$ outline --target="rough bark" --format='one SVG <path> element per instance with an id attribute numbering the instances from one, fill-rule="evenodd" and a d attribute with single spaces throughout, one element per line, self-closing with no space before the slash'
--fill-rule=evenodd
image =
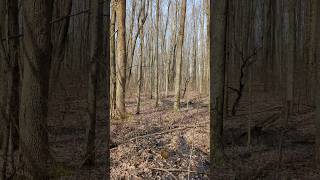
<path id="1" fill-rule="evenodd" d="M 215 0 L 210 2 L 210 130 L 210 160 L 212 164 L 211 167 L 213 173 L 214 165 L 220 166 L 223 162 L 222 132 L 223 118 L 224 96 L 225 67 L 226 54 L 226 50 L 227 10 L 227 1 L 223 0 Z M 211 178 L 215 179 L 214 178 L 211 173 Z"/>
<path id="2" fill-rule="evenodd" d="M 141 71 L 143 70 L 142 67 L 144 60 L 144 29 L 143 27 L 144 23 L 142 18 L 140 18 L 139 21 L 139 31 L 140 43 L 140 56 L 138 74 L 138 94 L 137 101 L 136 114 L 140 114 L 141 95 L 142 87 L 143 82 L 141 81 L 143 80 L 142 77 L 143 72 Z M 143 1 L 142 6 L 142 12 L 144 15 L 145 11 L 145 1 Z"/>
<path id="3" fill-rule="evenodd" d="M 63 20 L 53 24 L 52 27 L 51 33 L 52 45 L 53 45 L 52 50 L 52 61 L 50 79 L 50 95 L 51 95 L 55 88 L 58 80 L 61 67 L 61 65 L 65 57 L 66 45 L 67 36 L 70 22 L 70 17 L 72 6 L 72 0 L 66 0 L 62 1 L 54 1 L 53 10 L 53 18 L 56 19 L 63 17 L 67 17 Z"/>
<path id="4" fill-rule="evenodd" d="M 293 94 L 293 86 L 294 80 L 293 82 L 294 70 L 294 61 L 296 57 L 295 54 L 295 0 L 286 0 L 284 6 L 284 19 L 285 17 L 284 24 L 285 48 L 286 50 L 284 56 L 285 54 L 286 64 L 286 104 L 289 106 L 286 108 L 290 109 L 287 111 L 290 113 L 292 112 Z"/>
<path id="5" fill-rule="evenodd" d="M 90 19 L 90 61 L 89 66 L 88 89 L 88 109 L 89 119 L 87 129 L 87 136 L 86 157 L 85 155 L 86 160 L 85 164 L 90 165 L 94 165 L 95 161 L 95 148 L 96 132 L 97 103 L 96 105 L 97 99 L 97 85 L 98 69 L 97 65 L 101 60 L 103 56 L 103 18 L 103 6 L 99 5 L 99 0 L 92 0 L 90 8 L 91 11 L 89 19 Z"/>
<path id="6" fill-rule="evenodd" d="M 186 8 L 187 0 L 183 0 L 182 3 L 181 7 L 180 24 L 178 37 L 177 52 L 176 67 L 175 86 L 175 97 L 174 108 L 175 110 L 179 110 L 180 108 L 180 102 L 181 90 L 180 92 L 181 85 L 182 67 L 182 61 L 183 55 L 182 57 L 183 52 L 184 34 L 185 26 Z"/>
<path id="7" fill-rule="evenodd" d="M 109 180 L 110 178 L 110 141 L 111 143 L 110 134 L 110 124 L 111 120 L 110 115 L 110 108 L 111 110 L 110 103 L 110 94 L 108 93 L 106 93 L 106 103 L 105 107 L 106 117 L 106 153 L 105 151 L 106 155 L 106 180 Z M 107 30 L 106 37 L 105 37 L 107 41 L 106 42 L 106 55 L 105 55 L 107 59 L 105 60 L 107 61 L 106 64 L 107 64 L 105 69 L 106 71 L 106 75 L 103 79 L 105 78 L 106 82 L 106 87 L 105 91 L 108 92 L 110 92 L 110 78 L 107 77 L 110 77 L 110 64 L 109 60 L 110 54 L 110 41 L 107 40 L 114 34 L 112 34 L 111 36 L 109 26 L 110 28 L 110 0 L 107 0 L 106 3 L 106 24 Z"/>
<path id="8" fill-rule="evenodd" d="M 20 111 L 19 114 L 20 118 L 20 139 L 21 151 L 26 170 L 31 178 L 32 179 L 48 179 L 48 165 L 49 151 L 47 125 L 48 101 L 50 68 L 51 64 L 51 54 L 52 50 L 51 45 L 51 27 L 50 23 L 52 15 L 52 2 L 37 0 L 25 0 L 23 3 L 23 18 L 24 22 L 23 37 L 23 74 Z"/>
<path id="9" fill-rule="evenodd" d="M 8 95 L 10 95 L 8 104 L 9 108 L 8 114 L 10 125 L 10 130 L 12 146 L 13 150 L 18 150 L 19 144 L 19 134 L 18 136 L 19 128 L 19 115 L 20 93 L 20 81 L 19 58 L 19 39 L 13 39 L 8 42 L 9 48 L 10 66 L 9 70 L 8 85 Z M 19 28 L 18 15 L 19 11 L 18 8 L 18 0 L 9 0 L 8 3 L 8 37 L 13 36 L 19 33 Z"/>
<path id="10" fill-rule="evenodd" d="M 318 90 L 316 96 L 316 108 L 317 106 L 316 113 L 316 123 L 315 121 L 316 127 L 316 161 L 319 168 L 320 166 L 320 90 L 319 92 L 320 84 L 320 61 L 318 60 L 316 65 L 317 69 L 317 88 Z M 315 20 L 316 26 L 316 34 L 319 34 L 320 32 L 320 21 L 319 23 L 320 17 L 320 1 L 316 1 L 316 2 L 315 6 L 317 7 L 316 10 L 316 22 Z M 318 36 L 317 35 L 315 44 L 316 52 L 316 59 L 319 59 L 320 55 L 320 37 Z"/>
<path id="11" fill-rule="evenodd" d="M 125 100 L 126 75 L 126 45 L 125 34 L 126 28 L 125 24 L 126 12 L 126 1 L 124 0 L 116 0 L 117 4 L 117 17 L 116 19 L 118 27 L 118 32 L 117 53 L 117 62 L 116 69 L 117 73 L 116 98 L 116 107 L 119 118 L 123 119 L 126 117 Z"/>
<path id="12" fill-rule="evenodd" d="M 110 57 L 111 75 L 111 80 L 112 84 L 111 89 L 112 87 L 111 94 L 112 92 L 111 101 L 112 109 L 115 109 L 116 107 L 116 61 L 115 42 L 115 35 L 116 31 L 115 30 L 116 16 L 116 12 L 115 8 L 116 8 L 114 0 L 111 1 L 112 7 L 111 18 L 110 37 Z"/>
<path id="13" fill-rule="evenodd" d="M 159 14 L 160 9 L 160 5 L 159 0 L 157 0 L 156 3 L 156 36 L 156 41 L 155 60 L 155 107 L 158 107 L 159 103 L 159 24 L 160 12 Z"/>

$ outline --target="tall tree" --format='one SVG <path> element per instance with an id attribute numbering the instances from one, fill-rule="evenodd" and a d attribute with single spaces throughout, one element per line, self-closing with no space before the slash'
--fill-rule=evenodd
<path id="1" fill-rule="evenodd" d="M 320 38 L 319 36 L 320 35 L 316 36 L 316 41 L 314 45 L 316 50 L 316 54 L 317 64 L 316 63 L 317 71 L 317 88 L 318 90 L 316 96 L 316 139 L 316 161 L 319 168 L 320 166 L 320 90 L 319 92 L 320 84 L 320 60 L 319 62 L 320 54 Z M 313 23 L 316 23 L 316 34 L 320 33 L 320 1 L 316 1 L 315 5 L 316 17 L 316 21 Z"/>
<path id="2" fill-rule="evenodd" d="M 6 179 L 7 156 L 8 152 L 9 138 L 10 127 L 9 123 L 8 112 L 8 93 L 9 93 L 8 89 L 9 65 L 10 61 L 8 51 L 8 40 L 9 42 L 7 31 L 8 19 L 7 8 L 8 6 L 7 1 L 1 1 L 0 4 L 0 84 L 0 121 L 2 125 L 1 124 L 0 133 L 0 150 L 2 150 L 2 160 L 1 179 Z M 2 41 L 2 37 L 5 37 L 5 41 Z"/>
<path id="3" fill-rule="evenodd" d="M 156 0 L 156 33 L 156 39 L 155 44 L 156 42 L 155 59 L 155 107 L 157 107 L 159 103 L 159 29 L 160 9 L 160 5 L 159 0 Z"/>
<path id="4" fill-rule="evenodd" d="M 180 24 L 178 38 L 177 52 L 176 67 L 175 86 L 175 96 L 174 109 L 179 110 L 180 108 L 180 99 L 181 93 L 180 89 L 181 85 L 182 67 L 182 61 L 183 55 L 182 57 L 183 52 L 184 34 L 185 27 L 186 9 L 187 0 L 182 0 L 181 11 L 180 20 Z"/>
<path id="5" fill-rule="evenodd" d="M 111 3 L 112 8 L 111 17 L 110 36 L 110 55 L 111 77 L 110 75 L 112 84 L 111 89 L 112 96 L 111 97 L 111 101 L 112 109 L 115 109 L 116 107 L 116 61 L 115 42 L 115 37 L 116 29 L 115 31 L 116 15 L 116 11 L 115 0 L 112 0 Z"/>
<path id="6" fill-rule="evenodd" d="M 227 26 L 227 1 L 223 0 L 215 0 L 210 2 L 210 130 L 210 160 L 212 164 L 211 167 L 213 173 L 213 165 L 220 165 L 223 161 L 222 133 L 223 119 L 224 95 L 225 72 L 226 50 Z M 211 173 L 211 178 L 214 178 L 212 174 Z"/>
<path id="7" fill-rule="evenodd" d="M 50 23 L 52 16 L 52 0 L 51 2 L 36 0 L 26 0 L 22 2 L 23 4 L 23 18 L 24 24 L 23 35 L 23 74 L 20 110 L 20 129 L 21 151 L 26 170 L 28 172 L 32 179 L 48 179 L 48 170 L 47 163 L 49 156 L 49 151 L 47 125 L 48 101 L 50 68 L 51 64 L 51 54 L 52 50 L 51 45 L 51 27 Z"/>
<path id="8" fill-rule="evenodd" d="M 284 56 L 285 54 L 286 66 L 286 92 L 286 103 L 288 110 L 289 114 L 290 113 L 292 112 L 293 100 L 293 86 L 294 82 L 293 80 L 294 72 L 295 52 L 295 4 L 295 0 L 286 0 L 284 5 L 284 17 L 285 19 L 284 24 L 285 48 L 286 50 Z"/>
<path id="9" fill-rule="evenodd" d="M 141 8 L 143 16 L 140 16 L 139 22 L 139 26 L 138 31 L 139 29 L 140 43 L 140 55 L 138 74 L 138 92 L 137 105 L 136 114 L 140 114 L 141 95 L 142 88 L 143 82 L 142 75 L 143 77 L 143 68 L 142 68 L 144 61 L 144 24 L 146 20 L 148 14 L 148 10 L 149 0 L 146 6 L 146 4 L 145 0 L 143 0 L 141 4 L 142 7 Z M 147 12 L 145 12 L 145 10 L 147 7 Z"/>
<path id="10" fill-rule="evenodd" d="M 8 91 L 9 99 L 8 104 L 9 112 L 8 116 L 10 124 L 11 139 L 12 145 L 13 150 L 18 150 L 19 142 L 19 134 L 18 136 L 19 128 L 19 115 L 20 93 L 20 80 L 19 57 L 19 39 L 11 39 L 8 43 L 8 51 L 10 59 L 9 67 L 8 86 L 9 84 Z M 8 3 L 8 38 L 19 34 L 19 26 L 18 17 L 19 13 L 18 6 L 18 0 L 9 0 Z"/>
<path id="11" fill-rule="evenodd" d="M 106 117 L 106 125 L 107 129 L 105 133 L 106 133 L 106 169 L 106 180 L 109 180 L 110 178 L 110 141 L 111 143 L 110 136 L 110 120 L 111 122 L 110 113 L 110 108 L 111 110 L 110 103 L 110 94 L 108 93 L 106 93 L 106 102 L 107 102 L 105 107 Z M 103 79 L 105 78 L 106 80 L 106 87 L 105 91 L 108 92 L 110 92 L 110 77 L 109 79 L 111 71 L 110 68 L 109 56 L 110 58 L 110 41 L 108 41 L 110 37 L 110 28 L 109 30 L 110 24 L 110 0 L 107 0 L 106 3 L 106 23 L 107 31 L 105 39 L 107 40 L 106 43 L 106 55 L 107 61 L 105 71 L 106 69 L 106 75 Z"/>
<path id="12" fill-rule="evenodd" d="M 50 88 L 51 94 L 57 84 L 61 67 L 61 65 L 65 57 L 66 45 L 68 31 L 70 22 L 70 18 L 69 16 L 71 12 L 72 6 L 72 0 L 65 0 L 63 1 L 54 1 L 53 10 L 53 22 L 55 22 L 52 26 L 52 46 L 53 44 L 52 51 L 52 61 L 50 79 Z"/>
<path id="13" fill-rule="evenodd" d="M 124 0 L 116 0 L 117 6 L 117 14 L 116 19 L 118 27 L 118 31 L 117 54 L 117 61 L 116 70 L 117 74 L 116 97 L 116 107 L 118 115 L 121 119 L 125 118 L 126 114 L 125 103 L 125 98 L 126 76 L 126 56 L 126 39 L 125 41 L 126 29 L 125 23 L 126 15 L 126 1 Z"/>
<path id="14" fill-rule="evenodd" d="M 86 160 L 86 165 L 93 165 L 95 161 L 95 153 L 96 125 L 97 107 L 96 109 L 97 103 L 97 83 L 98 69 L 97 65 L 101 60 L 103 56 L 103 25 L 103 5 L 99 4 L 100 0 L 92 0 L 90 8 L 90 36 L 91 34 L 90 41 L 90 64 L 89 68 L 88 87 L 88 108 L 89 120 L 87 132 Z"/>
<path id="15" fill-rule="evenodd" d="M 191 75 L 192 89 L 195 90 L 197 89 L 197 56 L 197 48 L 198 38 L 198 34 L 197 29 L 198 31 L 197 24 L 197 16 L 196 7 L 196 3 L 194 0 L 193 4 L 193 8 L 192 12 L 194 19 L 193 26 L 194 30 L 193 35 L 193 54 L 191 66 Z"/>

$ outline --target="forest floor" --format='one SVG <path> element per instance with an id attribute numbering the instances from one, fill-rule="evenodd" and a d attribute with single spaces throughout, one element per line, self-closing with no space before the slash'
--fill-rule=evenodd
<path id="1" fill-rule="evenodd" d="M 208 179 L 209 167 L 209 124 L 208 97 L 191 94 L 188 99 L 182 99 L 182 109 L 178 112 L 172 110 L 174 98 L 172 94 L 167 98 L 162 98 L 158 108 L 154 108 L 154 100 L 144 97 L 142 101 L 141 114 L 135 115 L 136 98 L 127 98 L 128 118 L 124 121 L 112 119 L 111 124 L 111 138 L 113 142 L 111 146 L 111 179 L 189 179 Z M 253 109 L 251 126 L 252 132 L 252 144 L 250 148 L 246 146 L 248 123 L 248 114 L 249 104 L 246 98 L 242 99 L 236 115 L 228 117 L 224 123 L 224 141 L 225 163 L 220 167 L 216 167 L 214 173 L 216 179 L 230 180 L 267 179 L 265 180 L 283 179 L 320 180 L 320 171 L 314 167 L 314 114 L 310 108 L 302 106 L 289 118 L 288 125 L 283 134 L 282 164 L 279 164 L 279 142 L 281 131 L 280 108 L 279 104 L 263 94 L 256 94 L 252 105 Z M 86 88 L 80 84 L 72 84 L 65 89 L 61 87 L 59 92 L 50 101 L 48 128 L 51 154 L 55 160 L 57 165 L 51 174 L 60 179 L 94 179 L 102 179 L 105 175 L 106 145 L 105 147 L 107 125 L 105 119 L 105 113 L 102 99 L 99 103 L 97 129 L 96 151 L 97 159 L 96 166 L 90 168 L 83 166 L 86 137 L 86 126 L 88 118 L 86 111 Z"/>
<path id="2" fill-rule="evenodd" d="M 135 115 L 136 102 L 135 98 L 127 98 L 128 119 L 124 121 L 113 119 L 111 123 L 111 137 L 113 142 L 111 152 L 111 179 L 208 179 L 209 167 L 209 124 L 208 97 L 196 95 L 189 95 L 188 99 L 182 99 L 182 109 L 178 112 L 172 110 L 174 97 L 163 98 L 158 108 L 154 108 L 154 101 L 143 97 L 142 102 L 141 114 Z M 225 161 L 223 165 L 215 168 L 214 174 L 217 179 L 229 180 L 238 179 L 304 179 L 320 179 L 320 171 L 315 168 L 313 163 L 314 155 L 314 132 L 313 121 L 314 115 L 312 111 L 306 107 L 299 107 L 299 113 L 294 114 L 289 118 L 288 125 L 283 134 L 283 146 L 281 163 L 279 163 L 279 147 L 281 128 L 280 107 L 278 103 L 266 98 L 262 95 L 257 96 L 260 100 L 254 100 L 251 127 L 251 147 L 247 147 L 248 112 L 249 106 L 248 101 L 242 100 L 236 115 L 228 117 L 224 123 L 224 145 Z"/>

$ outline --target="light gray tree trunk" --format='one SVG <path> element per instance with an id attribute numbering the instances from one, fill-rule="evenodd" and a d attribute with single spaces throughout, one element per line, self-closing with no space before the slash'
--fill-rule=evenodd
<path id="1" fill-rule="evenodd" d="M 156 39 L 155 44 L 156 42 L 155 59 L 155 107 L 158 107 L 159 103 L 159 28 L 160 8 L 160 4 L 159 0 L 156 0 Z"/>
<path id="2" fill-rule="evenodd" d="M 180 24 L 178 38 L 177 51 L 176 68 L 175 87 L 175 96 L 174 109 L 176 110 L 180 110 L 180 106 L 181 88 L 182 67 L 182 60 L 184 37 L 185 23 L 187 0 L 182 0 L 181 11 L 180 20 Z"/>

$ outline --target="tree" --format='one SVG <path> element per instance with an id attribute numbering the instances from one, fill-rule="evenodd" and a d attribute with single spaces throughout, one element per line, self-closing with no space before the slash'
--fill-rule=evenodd
<path id="1" fill-rule="evenodd" d="M 115 0 L 113 0 L 111 1 L 112 7 L 111 17 L 110 36 L 110 57 L 111 77 L 112 86 L 111 93 L 112 93 L 111 100 L 112 109 L 114 110 L 116 107 L 116 68 L 116 61 L 115 42 L 115 36 L 116 30 L 115 32 L 116 15 L 116 11 Z"/>
<path id="2" fill-rule="evenodd" d="M 223 161 L 222 133 L 223 121 L 224 94 L 225 72 L 226 51 L 227 21 L 227 1 L 223 0 L 215 0 L 210 2 L 210 130 L 210 160 L 212 164 L 211 167 L 213 173 L 213 165 L 221 165 Z M 213 176 L 211 173 L 211 179 Z"/>
<path id="3" fill-rule="evenodd" d="M 23 3 L 23 20 L 24 24 L 23 33 L 23 74 L 20 110 L 19 114 L 20 116 L 20 131 L 21 151 L 26 170 L 28 172 L 32 179 L 48 179 L 48 167 L 49 151 L 47 125 L 48 101 L 50 68 L 51 64 L 51 54 L 52 50 L 51 45 L 51 27 L 50 23 L 52 16 L 52 1 L 25 0 Z"/>
<path id="4" fill-rule="evenodd" d="M 124 0 L 116 0 L 117 6 L 117 7 L 116 13 L 117 15 L 116 19 L 118 27 L 118 32 L 117 53 L 117 61 L 116 70 L 117 74 L 116 97 L 116 107 L 118 115 L 121 119 L 126 118 L 125 99 L 126 75 L 126 39 L 125 41 L 126 29 L 125 23 L 126 15 L 126 1 Z"/>
<path id="5" fill-rule="evenodd" d="M 143 81 L 142 76 L 143 72 L 142 66 L 144 62 L 144 27 L 143 27 L 147 17 L 148 13 L 148 7 L 149 1 L 146 6 L 146 4 L 144 0 L 141 4 L 141 11 L 143 15 L 144 16 L 140 16 L 139 23 L 139 28 L 138 28 L 140 39 L 140 56 L 138 74 L 138 92 L 137 105 L 136 114 L 140 114 L 141 95 Z M 145 14 L 145 10 L 147 6 L 147 11 Z"/>
<path id="6" fill-rule="evenodd" d="M 175 97 L 174 108 L 175 110 L 179 110 L 180 108 L 180 98 L 181 94 L 180 89 L 181 85 L 182 67 L 182 58 L 184 38 L 185 22 L 186 12 L 186 8 L 187 0 L 182 0 L 181 10 L 180 23 L 178 38 L 177 56 L 176 63 L 176 67 L 175 86 Z"/>
<path id="7" fill-rule="evenodd" d="M 91 9 L 90 18 L 90 63 L 89 67 L 88 88 L 88 108 L 89 120 L 87 132 L 86 160 L 85 164 L 89 165 L 93 165 L 95 161 L 95 149 L 96 125 L 97 107 L 96 109 L 97 103 L 97 79 L 98 69 L 97 64 L 103 56 L 102 52 L 103 48 L 103 10 L 103 6 L 99 4 L 100 0 L 91 1 L 90 11 Z"/>
<path id="8" fill-rule="evenodd" d="M 72 0 L 65 0 L 63 1 L 54 1 L 53 12 L 53 17 L 54 19 L 58 19 L 62 17 L 67 17 L 62 20 L 52 25 L 52 35 L 51 39 L 53 47 L 52 48 L 52 61 L 50 79 L 50 88 L 49 88 L 51 92 L 50 95 L 51 95 L 55 88 L 58 80 L 61 67 L 61 65 L 65 57 L 66 44 L 67 40 L 67 36 L 70 22 L 70 18 L 69 16 L 71 12 L 72 6 Z"/>
<path id="9" fill-rule="evenodd" d="M 160 9 L 160 5 L 159 0 L 157 0 L 156 3 L 156 39 L 155 44 L 156 42 L 155 59 L 155 107 L 158 107 L 159 101 L 159 24 L 160 12 L 159 14 Z"/>
<path id="10" fill-rule="evenodd" d="M 1 179 L 6 179 L 6 175 L 7 157 L 9 145 L 9 139 L 10 127 L 8 113 L 8 98 L 9 94 L 8 87 L 9 83 L 8 82 L 9 75 L 10 61 L 8 52 L 9 46 L 9 41 L 7 32 L 8 28 L 8 14 L 6 10 L 8 6 L 7 1 L 1 1 L 0 4 L 0 84 L 0 120 L 1 124 L 0 133 L 0 147 L 2 151 L 2 160 Z M 5 37 L 5 42 L 2 41 L 2 37 Z"/>
<path id="11" fill-rule="evenodd" d="M 293 75 L 294 77 L 294 72 L 295 52 L 295 0 L 286 0 L 284 6 L 284 18 L 286 18 L 284 25 L 285 47 L 286 51 L 284 52 L 286 63 L 286 105 L 288 109 L 289 114 L 290 113 L 292 112 L 293 100 L 293 86 L 294 82 Z"/>
<path id="12" fill-rule="evenodd" d="M 196 4 L 194 0 L 193 4 L 193 8 L 192 13 L 194 17 L 194 22 L 193 26 L 194 30 L 193 37 L 193 54 L 191 66 L 191 75 L 192 89 L 195 90 L 197 89 L 197 48 L 198 38 L 197 25 Z"/>
<path id="13" fill-rule="evenodd" d="M 316 96 L 316 138 L 316 161 L 319 167 L 320 167 L 320 90 L 319 92 L 320 84 L 320 62 L 319 60 L 315 61 L 318 63 L 316 64 L 317 70 L 317 88 L 318 90 Z M 319 33 L 320 33 L 320 21 L 319 23 L 320 17 L 320 9 L 319 11 L 320 6 L 320 2 L 318 1 L 317 0 L 315 5 L 316 15 L 316 22 L 315 20 L 316 26 L 316 34 Z M 320 57 L 320 37 L 318 36 L 316 36 L 316 41 L 314 45 L 316 49 L 316 58 L 319 59 Z"/>

